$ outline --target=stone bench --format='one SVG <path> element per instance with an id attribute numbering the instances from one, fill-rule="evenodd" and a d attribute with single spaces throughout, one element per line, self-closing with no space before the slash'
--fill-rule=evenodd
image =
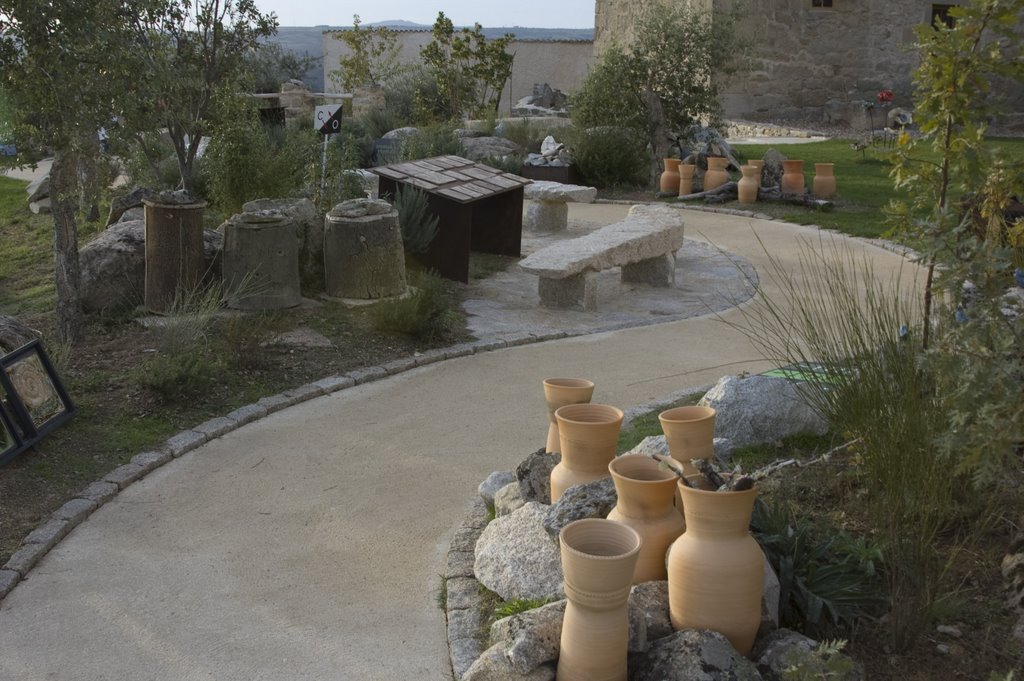
<path id="1" fill-rule="evenodd" d="M 536 232 L 557 232 L 566 230 L 568 222 L 568 202 L 593 203 L 597 193 L 596 188 L 548 181 L 535 181 L 524 188 L 524 198 L 535 202 L 527 207 L 524 225 L 527 229 Z"/>
<path id="2" fill-rule="evenodd" d="M 672 287 L 675 282 L 675 253 L 683 244 L 684 225 L 680 212 L 667 206 L 655 205 L 638 205 L 632 207 L 624 220 L 601 228 L 585 236 L 557 243 L 535 252 L 519 263 L 522 270 L 539 276 L 540 305 L 550 308 L 593 310 L 597 308 L 595 277 L 598 272 L 615 267 L 622 267 L 621 280 L 626 283 L 639 283 L 660 287 Z"/>

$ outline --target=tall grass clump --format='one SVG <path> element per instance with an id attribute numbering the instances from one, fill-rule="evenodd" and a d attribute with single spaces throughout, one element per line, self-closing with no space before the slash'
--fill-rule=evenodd
<path id="1" fill-rule="evenodd" d="M 374 308 L 373 321 L 376 328 L 381 331 L 401 334 L 424 340 L 432 340 L 441 338 L 451 332 L 456 321 L 455 302 L 445 286 L 443 279 L 433 272 L 412 270 L 410 274 L 410 280 L 413 290 L 410 296 L 378 303 Z"/>
<path id="2" fill-rule="evenodd" d="M 887 283 L 878 279 L 869 262 L 831 241 L 802 249 L 797 270 L 789 270 L 773 259 L 767 274 L 779 293 L 765 297 L 760 305 L 747 309 L 744 330 L 768 358 L 782 365 L 801 362 L 822 364 L 824 380 L 800 384 L 808 401 L 845 439 L 857 439 L 856 454 L 867 495 L 868 515 L 885 552 L 891 633 L 895 647 L 906 648 L 928 625 L 943 566 L 935 543 L 955 513 L 954 491 L 958 484 L 946 459 L 940 455 L 936 437 L 948 427 L 935 376 L 922 361 L 921 339 L 911 329 L 919 328 L 921 313 L 915 286 L 900 273 Z"/>
<path id="3" fill-rule="evenodd" d="M 438 229 L 439 217 L 429 212 L 428 199 L 426 193 L 417 188 L 400 184 L 393 197 L 389 197 L 398 213 L 400 227 L 405 251 L 410 254 L 418 254 L 426 252 L 437 233 Z"/>

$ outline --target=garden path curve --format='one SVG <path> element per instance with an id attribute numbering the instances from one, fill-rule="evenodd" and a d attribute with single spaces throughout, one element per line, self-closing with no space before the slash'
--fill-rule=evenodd
<path id="1" fill-rule="evenodd" d="M 659 401 L 681 390 L 710 384 L 725 374 L 768 369 L 742 335 L 712 316 L 596 334 L 499 350 L 441 362 L 321 397 L 273 414 L 212 441 L 154 471 L 103 505 L 46 556 L 0 604 L 0 680 L 256 681 L 450 679 L 443 615 L 434 599 L 453 527 L 464 515 L 480 481 L 493 470 L 508 470 L 543 443 L 547 427 L 540 380 L 551 375 L 587 376 L 597 383 L 594 400 L 627 408 Z M 764 248 L 787 263 L 794 263 L 800 238 L 816 242 L 821 233 L 812 228 L 730 215 L 686 211 L 687 238 L 712 242 L 754 263 L 767 290 Z M 872 261 L 879 275 L 888 276 L 905 263 L 901 256 L 865 242 L 838 237 Z M 572 205 L 570 217 L 609 223 L 621 218 L 623 205 Z M 723 317 L 739 320 L 734 309 Z"/>

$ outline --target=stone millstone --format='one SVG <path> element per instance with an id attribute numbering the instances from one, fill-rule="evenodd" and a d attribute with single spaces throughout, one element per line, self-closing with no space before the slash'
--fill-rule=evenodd
<path id="1" fill-rule="evenodd" d="M 292 219 L 296 227 L 296 236 L 299 242 L 299 268 L 301 283 L 304 288 L 316 291 L 324 291 L 324 219 L 310 199 L 259 199 L 242 204 L 243 213 L 251 213 L 269 210 L 278 211 Z"/>
<path id="2" fill-rule="evenodd" d="M 237 309 L 256 311 L 283 309 L 298 306 L 301 302 L 298 243 L 295 223 L 278 210 L 265 210 L 255 213 L 244 213 L 235 216 L 224 224 L 223 275 L 228 288 L 228 306 Z"/>
<path id="3" fill-rule="evenodd" d="M 403 245 L 397 212 L 386 201 L 371 199 L 357 199 L 339 204 L 325 217 L 324 254 L 327 295 L 343 298 L 371 300 L 402 295 L 407 288 Z"/>
<path id="4" fill-rule="evenodd" d="M 474 573 L 479 582 L 505 600 L 525 598 L 563 598 L 562 585 L 563 577 L 558 546 L 546 533 L 543 522 L 548 508 L 532 501 L 509 515 L 496 519 L 487 525 L 477 542 L 475 550 Z"/>

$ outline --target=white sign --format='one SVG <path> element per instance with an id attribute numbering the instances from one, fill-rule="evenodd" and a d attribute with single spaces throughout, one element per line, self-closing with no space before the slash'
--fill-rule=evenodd
<path id="1" fill-rule="evenodd" d="M 316 106 L 314 114 L 314 127 L 323 135 L 328 135 L 340 132 L 340 124 L 342 117 L 342 104 L 331 104 L 329 105 Z"/>

